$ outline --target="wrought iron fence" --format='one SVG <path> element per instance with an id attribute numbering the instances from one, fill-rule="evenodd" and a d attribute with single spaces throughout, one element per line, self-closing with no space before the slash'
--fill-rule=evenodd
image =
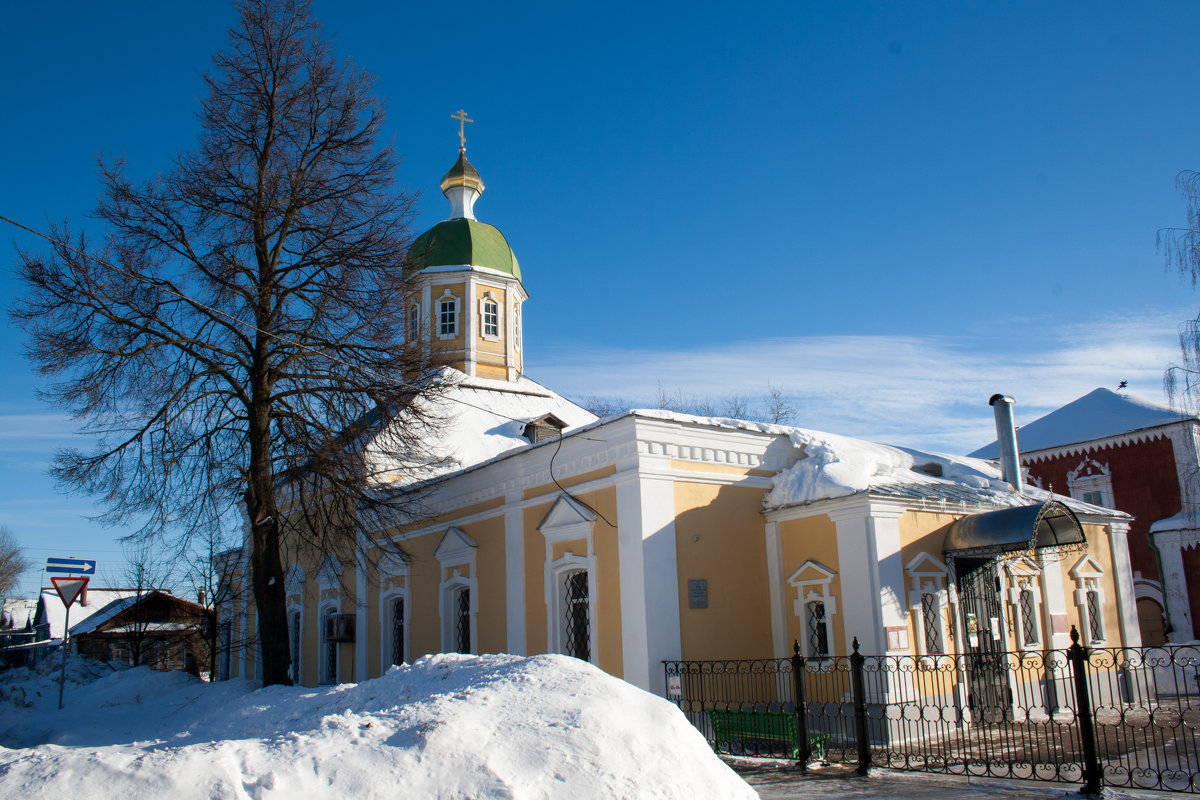
<path id="1" fill-rule="evenodd" d="M 669 695 L 718 752 L 754 756 L 851 763 L 864 773 L 872 766 L 978 776 L 1033 779 L 1083 784 L 1083 792 L 1096 792 L 1101 785 L 1200 793 L 1200 646 L 1169 646 L 1145 648 L 1082 648 L 1073 628 L 1071 649 L 927 656 L 867 656 L 859 653 L 857 639 L 850 657 L 800 657 L 776 659 L 664 662 Z"/>

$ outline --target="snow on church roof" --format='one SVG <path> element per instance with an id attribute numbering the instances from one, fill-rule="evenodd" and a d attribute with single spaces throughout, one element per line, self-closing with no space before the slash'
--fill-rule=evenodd
<path id="1" fill-rule="evenodd" d="M 454 383 L 443 395 L 434 401 L 433 414 L 438 418 L 430 424 L 431 433 L 425 440 L 432 443 L 429 458 L 419 465 L 397 465 L 394 485 L 401 486 L 440 477 L 478 465 L 510 451 L 531 445 L 524 435 L 525 424 L 550 413 L 567 424 L 564 433 L 597 420 L 596 416 L 527 377 L 521 376 L 514 381 L 469 377 L 451 368 L 446 368 Z"/>
<path id="2" fill-rule="evenodd" d="M 1124 393 L 1119 393 L 1103 388 L 1097 388 L 1088 394 L 1018 429 L 1018 448 L 1021 454 L 1120 435 L 1176 422 L 1189 417 L 1168 407 Z M 998 444 L 994 442 L 971 453 L 976 458 L 998 458 Z"/>
<path id="3" fill-rule="evenodd" d="M 903 499 L 986 506 L 1023 506 L 1050 499 L 1052 494 L 1035 487 L 1026 487 L 1024 494 L 1018 494 L 1003 480 L 999 469 L 991 463 L 980 459 L 885 445 L 845 436 L 796 427 L 773 425 L 726 418 L 703 417 L 660 410 L 636 410 L 638 416 L 787 436 L 800 457 L 794 464 L 775 475 L 772 488 L 764 498 L 764 508 L 778 508 L 807 504 L 866 492 Z M 1052 497 L 1078 513 L 1114 515 L 1125 514 L 1057 495 Z"/>

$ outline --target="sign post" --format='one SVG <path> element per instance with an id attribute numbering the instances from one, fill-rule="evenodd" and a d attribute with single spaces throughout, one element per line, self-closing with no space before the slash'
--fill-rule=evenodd
<path id="1" fill-rule="evenodd" d="M 67 648 L 69 636 L 69 611 L 71 606 L 85 589 L 89 581 L 88 577 L 52 577 L 51 580 L 65 607 L 65 615 L 62 648 L 62 664 L 60 672 L 60 688 L 58 709 L 62 710 L 65 682 L 65 668 L 67 656 Z M 92 571 L 94 571 L 95 562 L 89 562 L 92 566 Z M 48 572 L 50 567 L 48 562 Z"/>

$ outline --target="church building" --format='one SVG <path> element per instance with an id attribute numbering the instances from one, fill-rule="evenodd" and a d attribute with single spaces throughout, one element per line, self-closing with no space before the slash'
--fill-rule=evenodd
<path id="1" fill-rule="evenodd" d="M 1074 625 L 1091 647 L 1139 644 L 1128 543 L 1129 515 L 1030 486 L 988 461 L 891 447 L 800 428 L 636 409 L 602 419 L 525 376 L 522 334 L 525 276 L 503 233 L 474 216 L 484 183 L 463 149 L 441 182 L 451 215 L 418 237 L 410 250 L 406 343 L 445 363 L 457 382 L 441 403 L 440 464 L 415 480 L 397 466 L 394 483 L 379 491 L 420 492 L 424 515 L 402 523 L 362 521 L 358 554 L 297 560 L 286 569 L 294 677 L 305 686 L 363 680 L 435 652 L 567 653 L 652 692 L 665 693 L 664 660 L 790 656 L 795 641 L 808 656 L 845 655 L 856 637 L 863 653 L 937 655 L 982 648 L 1027 651 L 1066 647 Z M 230 645 L 254 637 L 255 615 L 250 591 L 220 609 L 224 675 L 255 676 L 255 650 Z M 237 583 L 248 575 L 244 555 L 231 553 Z"/>

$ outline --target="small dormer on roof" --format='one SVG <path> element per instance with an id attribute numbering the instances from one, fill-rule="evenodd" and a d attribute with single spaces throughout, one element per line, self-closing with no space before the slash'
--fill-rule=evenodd
<path id="1" fill-rule="evenodd" d="M 532 443 L 536 443 L 558 437 L 568 424 L 553 414 L 547 413 L 526 423 L 522 435 Z"/>

